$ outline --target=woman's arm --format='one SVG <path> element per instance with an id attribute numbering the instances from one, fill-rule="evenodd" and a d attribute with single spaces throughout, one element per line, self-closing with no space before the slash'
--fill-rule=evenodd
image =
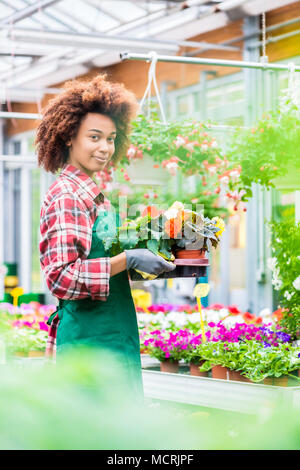
<path id="1" fill-rule="evenodd" d="M 125 270 L 126 270 L 126 254 L 127 253 L 123 252 L 120 254 L 110 258 L 111 270 L 110 275 L 112 276 L 111 277 Z"/>
<path id="2" fill-rule="evenodd" d="M 40 255 L 41 267 L 44 273 L 46 282 L 53 295 L 62 299 L 79 299 L 89 297 L 96 300 L 106 300 L 109 294 L 110 265 L 110 257 L 105 257 L 93 259 L 88 259 L 92 240 L 92 226 L 93 222 L 83 202 L 76 195 L 67 193 L 55 200 L 50 206 L 42 208 L 40 230 L 41 230 Z"/>

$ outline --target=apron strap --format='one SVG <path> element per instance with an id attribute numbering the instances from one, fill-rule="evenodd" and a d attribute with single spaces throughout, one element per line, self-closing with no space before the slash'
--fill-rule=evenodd
<path id="1" fill-rule="evenodd" d="M 47 325 L 51 326 L 52 323 L 54 319 L 62 307 L 63 303 L 63 300 L 62 299 L 58 299 L 59 301 L 59 303 L 56 309 L 50 316 L 46 323 L 47 323 Z"/>

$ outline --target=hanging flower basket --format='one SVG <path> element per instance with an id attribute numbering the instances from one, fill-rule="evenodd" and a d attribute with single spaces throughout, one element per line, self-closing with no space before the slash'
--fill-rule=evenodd
<path id="1" fill-rule="evenodd" d="M 146 185 L 163 185 L 167 184 L 171 177 L 170 173 L 166 169 L 162 168 L 158 165 L 155 165 L 155 161 L 153 159 L 150 155 L 144 153 L 143 159 L 136 159 L 132 160 L 127 168 L 127 174 L 130 179 L 131 183 L 135 184 Z"/>

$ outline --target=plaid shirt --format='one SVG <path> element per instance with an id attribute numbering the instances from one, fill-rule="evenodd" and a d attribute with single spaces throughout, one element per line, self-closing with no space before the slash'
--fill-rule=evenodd
<path id="1" fill-rule="evenodd" d="M 87 259 L 91 249 L 92 233 L 92 228 L 100 210 L 109 209 L 110 203 L 99 190 L 95 182 L 87 175 L 80 170 L 71 165 L 65 165 L 57 180 L 51 186 L 46 195 L 41 209 L 40 226 L 41 237 L 40 246 L 40 261 L 47 285 L 52 294 L 60 299 L 80 299 L 90 297 L 94 300 L 106 300 L 109 294 L 110 264 L 110 257 Z M 48 341 L 45 355 L 55 357 L 56 343 L 56 332 L 59 320 L 56 314 L 50 328 Z"/>

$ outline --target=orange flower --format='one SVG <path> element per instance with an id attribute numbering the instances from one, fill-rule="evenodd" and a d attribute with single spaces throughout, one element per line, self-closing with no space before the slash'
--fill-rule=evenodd
<path id="1" fill-rule="evenodd" d="M 169 236 L 171 238 L 176 238 L 177 235 L 181 232 L 182 228 L 182 222 L 177 218 L 174 218 L 167 220 L 164 227 L 165 231 Z"/>
<path id="2" fill-rule="evenodd" d="M 156 206 L 147 206 L 142 213 L 142 217 L 146 217 L 144 216 L 149 215 L 153 218 L 158 216 L 159 214 L 159 212 Z"/>

